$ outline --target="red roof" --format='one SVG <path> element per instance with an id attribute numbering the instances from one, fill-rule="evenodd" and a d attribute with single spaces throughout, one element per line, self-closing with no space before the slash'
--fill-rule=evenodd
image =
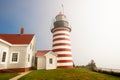
<path id="1" fill-rule="evenodd" d="M 34 35 L 35 34 L 0 34 L 0 39 L 4 40 L 12 44 L 29 44 L 31 41 Z"/>
<path id="2" fill-rule="evenodd" d="M 43 56 L 49 52 L 51 50 L 39 50 L 38 52 L 37 50 L 36 56 Z"/>

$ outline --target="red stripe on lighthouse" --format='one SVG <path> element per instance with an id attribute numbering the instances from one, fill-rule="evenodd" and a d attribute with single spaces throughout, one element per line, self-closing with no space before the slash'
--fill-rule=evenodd
<path id="1" fill-rule="evenodd" d="M 66 40 L 70 41 L 70 39 L 66 38 L 55 38 L 57 39 L 53 39 L 53 41 L 62 40 Z"/>
<path id="2" fill-rule="evenodd" d="M 67 28 L 58 28 L 52 31 L 53 33 L 57 31 L 71 31 Z"/>
<path id="3" fill-rule="evenodd" d="M 61 33 L 57 33 L 59 34 L 54 34 L 53 37 L 62 35 L 67 36 L 71 36 L 69 34 Z"/>
<path id="4" fill-rule="evenodd" d="M 72 57 L 72 55 L 70 54 L 58 54 L 57 58 L 58 57 Z"/>
<path id="5" fill-rule="evenodd" d="M 71 53 L 71 49 L 64 48 L 60 48 L 58 49 L 54 49 L 53 52 L 64 51 L 70 51 Z"/>
<path id="6" fill-rule="evenodd" d="M 74 62 L 71 60 L 59 60 L 56 62 L 61 63 Z"/>
<path id="7" fill-rule="evenodd" d="M 65 46 L 66 45 L 71 46 L 71 44 L 67 43 L 55 43 L 57 44 L 53 44 L 53 46 L 59 46 L 64 45 Z"/>

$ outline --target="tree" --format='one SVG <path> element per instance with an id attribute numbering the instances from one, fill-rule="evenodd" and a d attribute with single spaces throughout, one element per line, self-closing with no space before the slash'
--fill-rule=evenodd
<path id="1" fill-rule="evenodd" d="M 96 64 L 95 64 L 94 60 L 91 60 L 89 64 L 88 62 L 88 65 L 85 66 L 89 68 L 92 70 L 94 70 L 96 68 Z"/>

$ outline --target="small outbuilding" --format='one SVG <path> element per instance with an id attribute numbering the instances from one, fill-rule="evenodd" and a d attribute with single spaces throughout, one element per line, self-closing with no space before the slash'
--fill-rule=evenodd
<path id="1" fill-rule="evenodd" d="M 50 50 L 40 50 L 42 51 L 37 51 L 36 58 L 37 56 L 37 70 L 46 69 L 47 70 L 52 69 L 56 69 L 57 65 L 57 55 L 53 52 Z"/>

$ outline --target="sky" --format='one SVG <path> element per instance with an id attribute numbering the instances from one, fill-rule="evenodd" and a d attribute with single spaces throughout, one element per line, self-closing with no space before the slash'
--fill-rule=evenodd
<path id="1" fill-rule="evenodd" d="M 72 52 L 73 58 L 75 65 L 87 65 L 90 61 L 92 59 L 94 60 L 98 68 L 99 67 L 119 69 L 120 69 L 120 4 L 120 0 L 0 0 L 0 33 L 3 34 L 3 33 L 8 34 L 19 34 L 20 32 L 20 28 L 23 27 L 25 28 L 25 33 L 28 34 L 34 34 L 36 35 L 37 45 L 37 49 L 40 50 L 48 50 L 52 49 L 52 34 L 50 30 L 53 26 L 53 22 L 55 17 L 62 9 L 61 4 L 65 5 L 64 6 L 64 13 L 67 17 L 68 21 L 72 28 L 71 34 Z"/>

